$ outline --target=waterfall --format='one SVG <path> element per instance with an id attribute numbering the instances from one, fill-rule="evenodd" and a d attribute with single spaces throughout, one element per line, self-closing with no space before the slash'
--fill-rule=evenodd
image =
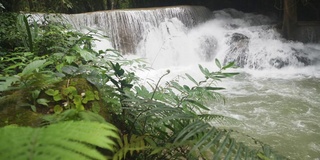
<path id="1" fill-rule="evenodd" d="M 315 44 L 310 44 L 306 45 L 302 43 L 283 40 L 275 25 L 275 21 L 266 16 L 245 13 L 232 9 L 228 9 L 212 12 L 206 8 L 201 6 L 174 6 L 172 7 L 144 8 L 134 9 L 104 11 L 76 14 L 62 14 L 66 21 L 78 29 L 82 29 L 87 27 L 97 29 L 101 31 L 110 38 L 113 48 L 117 49 L 123 54 L 135 54 L 147 58 L 153 67 L 158 67 L 172 65 L 176 66 L 183 64 L 199 63 L 203 61 L 211 61 L 215 58 L 219 59 L 225 64 L 229 62 L 236 62 L 237 66 L 242 68 L 263 69 L 268 69 L 275 68 L 279 69 L 290 66 L 299 67 L 314 65 L 320 63 L 319 52 L 319 45 Z"/>
<path id="2" fill-rule="evenodd" d="M 87 13 L 75 14 L 65 14 L 64 17 L 75 27 L 79 29 L 82 27 L 90 27 L 105 31 L 106 35 L 110 37 L 114 48 L 119 50 L 125 54 L 132 53 L 136 53 L 136 47 L 143 37 L 143 33 L 151 27 L 156 27 L 162 22 L 168 19 L 176 18 L 183 23 L 186 27 L 190 28 L 211 18 L 212 14 L 207 8 L 200 6 L 177 6 L 173 7 L 167 7 L 138 9 L 122 10 L 103 11 Z"/>
<path id="3" fill-rule="evenodd" d="M 304 44 L 300 42 L 287 41 L 281 37 L 273 19 L 266 16 L 240 12 L 233 9 L 227 9 L 219 11 L 212 12 L 212 18 L 203 23 L 197 25 L 190 28 L 182 23 L 179 19 L 173 18 L 162 21 L 159 25 L 150 27 L 144 31 L 143 36 L 139 43 L 137 53 L 143 57 L 147 58 L 153 67 L 174 66 L 192 64 L 211 61 L 216 57 L 225 64 L 229 62 L 235 62 L 238 67 L 261 70 L 268 69 L 279 69 L 289 67 L 301 67 L 318 65 L 320 61 L 319 55 L 320 47 L 318 44 Z"/>

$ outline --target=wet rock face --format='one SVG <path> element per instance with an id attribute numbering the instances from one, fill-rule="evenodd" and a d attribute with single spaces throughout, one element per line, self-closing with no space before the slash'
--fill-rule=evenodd
<path id="1" fill-rule="evenodd" d="M 311 65 L 311 60 L 308 56 L 308 54 L 301 50 L 292 49 L 294 50 L 293 56 L 297 59 L 298 63 L 299 62 L 305 66 Z"/>
<path id="2" fill-rule="evenodd" d="M 236 66 L 243 68 L 243 67 L 247 66 L 251 68 L 260 69 L 262 69 L 268 66 L 261 66 L 258 61 L 255 60 L 257 59 L 252 60 L 252 58 L 256 58 L 251 56 L 249 60 L 249 54 L 253 54 L 249 52 L 249 45 L 250 39 L 246 35 L 238 33 L 233 33 L 227 42 L 228 46 L 229 44 L 229 49 L 227 53 L 226 57 L 224 61 L 224 65 L 230 62 L 235 62 Z M 278 55 L 276 55 L 266 56 L 267 59 L 261 59 L 262 61 L 267 60 L 270 66 L 274 67 L 279 69 L 288 66 L 307 66 L 312 64 L 312 60 L 310 58 L 309 54 L 305 51 L 300 49 L 296 49 L 292 47 L 289 51 L 284 51 L 282 50 L 278 51 Z M 264 52 L 260 53 L 257 54 L 263 54 Z"/>
<path id="3" fill-rule="evenodd" d="M 233 33 L 231 36 L 230 40 L 227 42 L 230 47 L 226 57 L 224 61 L 224 64 L 226 64 L 230 62 L 235 62 L 235 64 L 239 67 L 243 67 L 247 64 L 247 60 L 248 52 L 249 51 L 248 46 L 250 39 L 246 36 L 242 34 L 238 33 Z"/>
<path id="4" fill-rule="evenodd" d="M 200 43 L 199 49 L 200 47 L 199 55 L 203 60 L 207 61 L 211 61 L 214 57 L 216 53 L 217 43 L 216 37 L 207 35 L 208 36 L 203 36 L 198 39 L 199 45 Z"/>
<path id="5" fill-rule="evenodd" d="M 307 66 L 312 64 L 311 59 L 307 56 L 309 55 L 301 50 L 297 50 L 293 48 L 292 49 L 292 55 L 288 56 L 290 57 L 284 58 L 278 57 L 270 59 L 269 64 L 274 67 L 279 69 L 287 66 L 292 65 Z"/>
<path id="6" fill-rule="evenodd" d="M 287 60 L 283 60 L 280 58 L 272 58 L 269 62 L 270 65 L 275 67 L 279 69 L 289 65 L 289 62 Z"/>

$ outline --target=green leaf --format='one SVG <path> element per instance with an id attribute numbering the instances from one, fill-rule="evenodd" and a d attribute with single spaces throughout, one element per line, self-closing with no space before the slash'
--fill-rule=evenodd
<path id="1" fill-rule="evenodd" d="M 82 101 L 85 105 L 88 101 L 92 101 L 95 100 L 95 95 L 92 91 L 88 90 L 85 92 L 85 97 Z"/>
<path id="2" fill-rule="evenodd" d="M 61 113 L 63 110 L 63 108 L 59 105 L 55 105 L 54 108 L 54 113 Z"/>
<path id="3" fill-rule="evenodd" d="M 197 106 L 202 109 L 209 111 L 210 109 L 204 106 L 204 105 L 197 101 L 190 99 L 185 99 L 185 101 L 189 102 Z"/>
<path id="4" fill-rule="evenodd" d="M 40 93 L 40 90 L 35 90 L 31 92 L 32 96 L 33 99 L 37 99 Z"/>
<path id="5" fill-rule="evenodd" d="M 226 77 L 231 77 L 239 74 L 240 73 L 221 73 Z"/>
<path id="6" fill-rule="evenodd" d="M 85 109 L 82 103 L 82 99 L 81 95 L 74 95 L 73 102 L 75 105 L 76 109 L 80 111 L 80 110 L 84 110 Z"/>
<path id="7" fill-rule="evenodd" d="M 63 98 L 61 94 L 58 94 L 53 96 L 54 101 L 57 101 L 55 102 L 62 100 Z"/>
<path id="8" fill-rule="evenodd" d="M 112 63 L 111 63 L 114 70 L 115 71 L 115 75 L 118 77 L 120 77 L 124 75 L 124 71 L 121 67 L 119 63 L 116 63 L 115 65 Z"/>
<path id="9" fill-rule="evenodd" d="M 95 113 L 99 113 L 100 111 L 100 106 L 99 102 L 96 102 L 96 101 L 92 103 L 92 111 Z"/>
<path id="10" fill-rule="evenodd" d="M 222 67 L 222 71 L 223 70 L 233 67 L 235 63 L 233 62 L 231 62 L 226 65 Z"/>
<path id="11" fill-rule="evenodd" d="M 76 74 L 78 71 L 79 70 L 78 67 L 73 66 L 69 65 L 66 65 L 62 67 L 61 70 L 62 72 L 67 74 L 70 75 L 76 75 Z"/>
<path id="12" fill-rule="evenodd" d="M 24 69 L 21 74 L 21 76 L 28 74 L 29 74 L 34 71 L 38 69 L 44 65 L 46 61 L 47 60 L 37 60 L 35 61 L 34 61 L 27 65 Z"/>
<path id="13" fill-rule="evenodd" d="M 9 77 L 0 77 L 0 91 L 3 91 L 10 90 L 11 85 L 20 80 L 18 76 L 13 76 Z"/>
<path id="14" fill-rule="evenodd" d="M 216 90 L 223 90 L 226 88 L 220 87 L 197 87 L 197 89 L 202 89 L 215 91 Z"/>
<path id="15" fill-rule="evenodd" d="M 210 76 L 210 73 L 208 69 L 207 68 L 203 68 L 202 65 L 198 64 L 200 65 L 198 65 L 201 72 L 206 76 Z"/>
<path id="16" fill-rule="evenodd" d="M 222 142 L 220 146 L 219 144 L 219 149 L 215 155 L 214 156 L 213 160 L 217 160 L 221 159 L 221 156 L 220 155 L 225 148 L 225 146 L 226 146 L 228 141 L 230 140 L 229 133 L 228 133 L 225 138 Z M 229 146 L 228 148 L 227 146 L 228 150 L 230 150 Z"/>
<path id="17" fill-rule="evenodd" d="M 190 91 L 190 87 L 186 85 L 183 85 L 183 87 L 188 93 Z"/>
<path id="18" fill-rule="evenodd" d="M 220 70 L 222 67 L 220 61 L 217 59 L 215 59 L 215 62 L 218 68 L 219 66 Z"/>
<path id="19" fill-rule="evenodd" d="M 99 92 L 98 91 L 94 91 L 94 96 L 96 100 L 100 100 Z"/>
<path id="20" fill-rule="evenodd" d="M 46 94 L 50 96 L 54 96 L 59 94 L 59 90 L 49 89 L 45 91 Z"/>
<path id="21" fill-rule="evenodd" d="M 94 55 L 86 50 L 84 49 L 82 49 L 79 47 L 76 48 L 77 51 L 80 55 L 85 61 L 91 61 L 95 59 L 96 58 L 95 55 Z"/>
<path id="22" fill-rule="evenodd" d="M 30 105 L 30 106 L 32 110 L 32 111 L 36 112 L 37 110 L 35 105 Z"/>
<path id="23" fill-rule="evenodd" d="M 133 154 L 133 152 L 137 152 L 148 149 L 150 148 L 144 144 L 146 143 L 144 141 L 145 136 L 138 136 L 133 134 L 130 138 L 126 133 L 124 136 L 123 134 L 122 140 L 118 140 L 118 145 L 119 143 L 120 149 L 117 151 L 118 152 L 114 154 L 113 159 L 113 160 L 117 160 L 126 159 L 126 155 L 127 155 L 129 151 L 131 156 Z"/>
<path id="24" fill-rule="evenodd" d="M 70 87 L 65 88 L 62 90 L 62 94 L 66 96 L 71 95 L 73 96 L 78 95 L 77 89 L 73 86 L 68 86 Z"/>
<path id="25" fill-rule="evenodd" d="M 199 85 L 197 81 L 195 81 L 195 79 L 188 74 L 186 72 L 185 76 L 186 75 L 188 79 L 192 81 L 194 83 L 196 84 L 194 85 Z"/>
<path id="26" fill-rule="evenodd" d="M 43 128 L 19 127 L 9 127 L 0 128 L 0 151 L 0 159 L 8 160 L 21 159 L 77 159 L 100 160 L 104 160 L 107 158 L 99 152 L 97 148 L 102 148 L 107 150 L 112 153 L 115 147 L 115 140 L 119 139 L 117 132 L 117 128 L 108 123 L 102 123 L 82 121 L 69 121 L 47 126 Z"/>
<path id="27" fill-rule="evenodd" d="M 65 56 L 66 62 L 69 64 L 73 63 L 77 58 L 76 56 Z"/>
<path id="28" fill-rule="evenodd" d="M 50 102 L 46 99 L 42 98 L 38 99 L 37 98 L 37 103 L 45 106 L 48 106 L 48 102 Z"/>
<path id="29" fill-rule="evenodd" d="M 57 71 L 62 72 L 62 69 L 65 65 L 66 64 L 62 63 L 55 66 L 55 67 Z"/>

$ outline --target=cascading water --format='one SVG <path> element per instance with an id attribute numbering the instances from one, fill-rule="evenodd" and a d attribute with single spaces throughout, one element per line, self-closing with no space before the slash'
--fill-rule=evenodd
<path id="1" fill-rule="evenodd" d="M 217 58 L 224 63 L 235 61 L 239 68 L 233 70 L 241 73 L 237 76 L 223 80 L 219 85 L 227 88 L 223 93 L 226 99 L 226 104 L 212 102 L 211 107 L 213 112 L 237 119 L 242 124 L 224 126 L 216 123 L 222 127 L 235 128 L 241 132 L 271 145 L 275 150 L 291 159 L 320 159 L 320 120 L 318 116 L 320 112 L 320 44 L 306 44 L 288 41 L 282 39 L 273 23 L 272 19 L 265 16 L 243 13 L 232 9 L 210 12 L 203 7 L 180 6 L 178 7 L 100 12 L 71 15 L 66 16 L 75 26 L 100 27 L 112 37 L 114 46 L 126 53 L 135 52 L 138 57 L 146 58 L 154 70 L 137 74 L 146 79 L 158 79 L 169 68 L 172 72 L 163 81 L 169 80 L 180 74 L 188 73 L 199 79 L 203 78 L 198 69 L 198 63 L 214 70 L 217 69 L 214 64 L 213 59 Z"/>
<path id="2" fill-rule="evenodd" d="M 157 26 L 166 19 L 176 17 L 186 26 L 191 27 L 210 18 L 212 13 L 204 7 L 200 6 L 196 7 L 186 6 L 180 6 L 178 7 L 154 8 L 139 9 L 131 10 L 121 10 L 105 11 L 88 13 L 68 15 L 63 15 L 67 20 L 77 28 L 81 26 L 95 27 L 97 29 L 101 29 L 110 37 L 115 49 L 122 51 L 122 53 L 131 54 L 136 52 L 136 46 L 140 41 L 143 36 L 143 33 L 148 30 L 149 26 Z"/>

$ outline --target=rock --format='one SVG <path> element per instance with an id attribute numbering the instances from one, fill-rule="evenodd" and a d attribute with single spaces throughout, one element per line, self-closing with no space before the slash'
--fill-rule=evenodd
<path id="1" fill-rule="evenodd" d="M 41 125 L 42 119 L 41 120 L 42 114 L 31 111 L 31 108 L 23 105 L 27 103 L 28 93 L 22 90 L 18 90 L 9 95 L 1 97 L 0 100 L 0 107 L 1 105 L 0 112 L 0 127 L 6 126 L 7 125 L 11 125 L 28 126 L 37 127 Z"/>
<path id="2" fill-rule="evenodd" d="M 244 67 L 247 63 L 248 46 L 250 39 L 246 36 L 242 34 L 238 33 L 233 33 L 231 36 L 230 40 L 226 43 L 231 46 L 230 47 L 228 52 L 224 61 L 224 64 L 226 64 L 230 62 L 235 62 L 235 64 L 239 67 Z"/>
<path id="3" fill-rule="evenodd" d="M 280 58 L 272 58 L 269 62 L 269 64 L 279 69 L 285 67 L 283 66 L 288 66 L 289 64 L 289 62 L 287 61 L 285 61 Z"/>
<path id="4" fill-rule="evenodd" d="M 311 64 L 311 60 L 308 56 L 308 54 L 301 50 L 299 50 L 292 48 L 292 51 L 288 57 L 284 58 L 277 57 L 275 58 L 270 59 L 269 64 L 274 67 L 279 69 L 290 65 L 295 66 L 306 66 Z"/>
<path id="5" fill-rule="evenodd" d="M 294 54 L 293 52 L 293 56 L 297 59 L 297 61 L 301 63 L 305 66 L 309 65 L 311 64 L 311 60 L 308 56 L 308 54 L 301 50 L 298 50 L 293 48 Z"/>

